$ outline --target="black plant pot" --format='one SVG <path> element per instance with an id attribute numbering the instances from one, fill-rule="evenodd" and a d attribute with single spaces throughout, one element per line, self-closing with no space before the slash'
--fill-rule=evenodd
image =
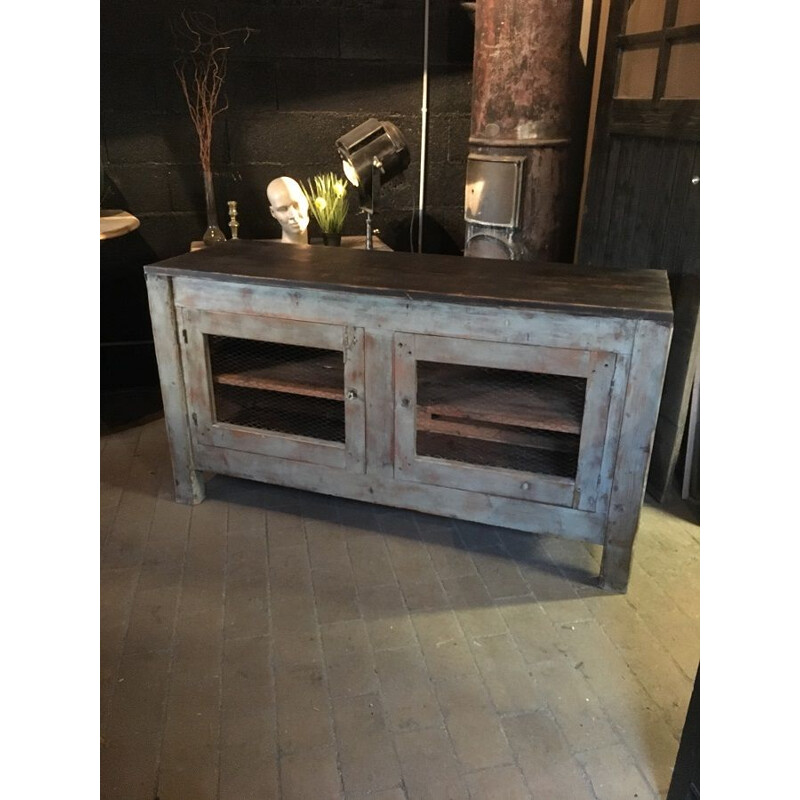
<path id="1" fill-rule="evenodd" d="M 342 237 L 341 233 L 327 233 L 323 232 L 322 236 L 323 240 L 323 244 L 327 246 L 340 246 Z"/>

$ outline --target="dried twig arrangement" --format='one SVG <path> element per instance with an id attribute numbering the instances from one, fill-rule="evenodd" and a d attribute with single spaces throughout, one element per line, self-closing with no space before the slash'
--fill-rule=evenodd
<path id="1" fill-rule="evenodd" d="M 175 33 L 182 39 L 184 56 L 174 63 L 175 70 L 188 106 L 190 115 L 198 136 L 200 161 L 204 172 L 211 172 L 211 149 L 213 124 L 215 117 L 229 107 L 226 100 L 221 104 L 220 95 L 227 71 L 227 58 L 230 47 L 228 40 L 234 34 L 242 34 L 244 43 L 256 30 L 249 28 L 237 28 L 220 32 L 214 19 L 204 12 L 184 12 L 180 13 L 183 25 L 180 31 L 174 26 Z"/>

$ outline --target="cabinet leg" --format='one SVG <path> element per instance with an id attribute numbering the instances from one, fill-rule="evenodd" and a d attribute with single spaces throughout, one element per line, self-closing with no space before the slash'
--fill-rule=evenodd
<path id="1" fill-rule="evenodd" d="M 175 475 L 174 481 L 175 491 L 175 501 L 182 504 L 189 505 L 195 505 L 201 503 L 205 498 L 205 482 L 201 472 L 193 470 L 188 470 L 182 475 Z"/>
<path id="2" fill-rule="evenodd" d="M 176 502 L 192 505 L 202 502 L 205 496 L 205 487 L 202 474 L 193 468 L 192 442 L 189 427 L 189 410 L 181 361 L 179 326 L 174 302 L 171 278 L 159 275 L 147 275 L 147 285 L 150 313 L 162 392 L 165 425 L 173 469 Z"/>
<path id="3" fill-rule="evenodd" d="M 603 549 L 599 580 L 601 587 L 621 593 L 626 593 L 629 580 L 632 556 L 632 543 L 630 546 L 606 544 Z"/>
<path id="4" fill-rule="evenodd" d="M 604 548 L 600 574 L 600 584 L 605 588 L 624 593 L 628 586 L 633 545 L 639 522 L 665 370 L 671 332 L 670 326 L 642 319 L 636 323 L 636 332 L 632 351 L 614 472 L 608 504 L 608 519 L 604 537 Z"/>

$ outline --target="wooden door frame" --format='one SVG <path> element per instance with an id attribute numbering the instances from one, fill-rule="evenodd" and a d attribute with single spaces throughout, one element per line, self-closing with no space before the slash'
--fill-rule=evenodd
<path id="1" fill-rule="evenodd" d="M 610 0 L 602 69 L 597 104 L 595 129 L 591 162 L 607 144 L 608 135 L 616 134 L 686 139 L 699 142 L 700 100 L 663 99 L 671 46 L 675 43 L 700 41 L 700 25 L 675 26 L 678 0 L 666 0 L 662 30 L 633 34 L 623 34 L 630 0 Z M 613 97 L 620 70 L 620 52 L 658 44 L 659 52 L 653 94 L 650 99 L 621 99 Z"/>
<path id="2" fill-rule="evenodd" d="M 602 65 L 595 115 L 595 124 L 579 238 L 576 251 L 576 263 L 603 266 L 625 266 L 621 264 L 606 264 L 596 248 L 603 242 L 607 252 L 611 241 L 608 237 L 608 205 L 606 193 L 617 167 L 616 156 L 620 140 L 648 138 L 674 141 L 669 147 L 700 142 L 700 100 L 664 99 L 670 49 L 674 43 L 700 42 L 700 24 L 676 26 L 679 0 L 666 0 L 661 30 L 630 34 L 624 34 L 631 0 L 610 0 Z M 698 355 L 699 325 L 699 277 L 673 268 L 668 254 L 665 264 L 638 264 L 638 266 L 668 267 L 675 309 L 675 329 L 658 427 L 655 436 L 647 490 L 659 501 L 663 501 L 669 488 L 681 445 L 693 374 Z M 620 71 L 621 53 L 627 50 L 655 46 L 659 48 L 652 97 L 644 99 L 626 99 L 614 97 Z M 690 171 L 699 176 L 698 154 Z M 692 176 L 692 184 L 700 178 Z"/>
<path id="3" fill-rule="evenodd" d="M 602 500 L 598 500 L 604 466 L 609 455 L 605 450 L 608 424 L 613 404 L 622 402 L 622 396 L 614 392 L 613 379 L 618 366 L 617 354 L 599 350 L 584 350 L 470 340 L 404 333 L 396 333 L 394 342 L 395 372 L 395 476 L 400 479 L 456 488 L 478 483 L 487 494 L 536 501 L 592 513 L 606 510 Z M 532 476 L 523 471 L 464 463 L 418 455 L 416 451 L 417 423 L 417 361 L 427 361 L 583 378 L 586 382 L 584 405 L 580 428 L 576 475 L 573 479 L 544 474 Z"/>
<path id="4" fill-rule="evenodd" d="M 199 444 L 260 454 L 364 473 L 366 423 L 364 397 L 364 329 L 326 323 L 281 319 L 221 311 L 179 308 L 180 323 L 184 334 L 181 349 L 186 387 L 196 409 L 192 434 Z M 342 353 L 344 395 L 342 399 L 345 422 L 345 442 L 334 442 L 312 437 L 251 428 L 217 421 L 214 409 L 214 394 L 206 337 L 210 334 L 266 342 L 275 342 L 300 346 L 329 349 Z"/>

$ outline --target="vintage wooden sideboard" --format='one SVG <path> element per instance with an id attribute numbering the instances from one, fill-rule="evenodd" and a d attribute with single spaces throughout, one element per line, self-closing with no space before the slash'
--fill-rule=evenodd
<path id="1" fill-rule="evenodd" d="M 672 311 L 666 273 L 657 270 L 604 271 L 560 265 L 235 240 L 144 267 L 178 502 L 199 503 L 204 497 L 204 472 L 218 473 L 532 532 L 551 534 L 604 545 L 600 581 L 610 589 L 626 590 L 671 333 Z"/>

